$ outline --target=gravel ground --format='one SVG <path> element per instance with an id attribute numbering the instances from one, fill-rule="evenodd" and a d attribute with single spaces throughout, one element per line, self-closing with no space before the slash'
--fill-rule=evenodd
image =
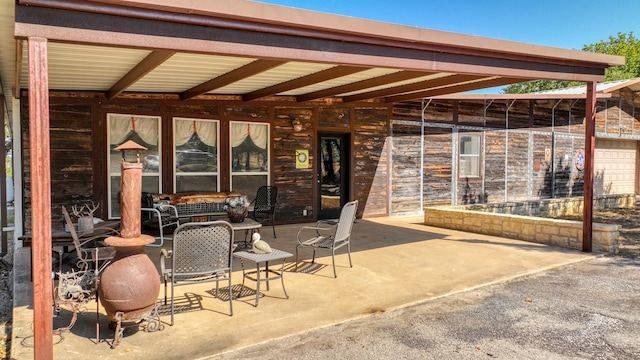
<path id="1" fill-rule="evenodd" d="M 426 303 L 285 338 L 219 356 L 213 359 L 490 359 L 640 359 L 640 262 L 620 257 L 602 257 L 594 260 L 545 272 L 541 274 L 444 298 Z"/>

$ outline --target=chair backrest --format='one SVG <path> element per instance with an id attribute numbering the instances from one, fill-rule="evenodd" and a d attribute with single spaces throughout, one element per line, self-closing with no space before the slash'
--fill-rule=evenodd
<path id="1" fill-rule="evenodd" d="M 232 226 L 227 221 L 211 221 L 209 222 L 191 222 L 180 225 L 174 230 L 172 261 L 172 273 L 178 278 L 190 278 L 209 275 L 222 271 L 230 271 L 232 260 L 234 233 Z"/>
<path id="2" fill-rule="evenodd" d="M 262 212 L 271 212 L 274 210 L 277 200 L 277 195 L 278 191 L 277 187 L 271 186 L 261 186 L 258 190 L 256 194 L 255 202 L 254 207 L 255 211 Z"/>
<path id="3" fill-rule="evenodd" d="M 76 250 L 76 254 L 79 259 L 86 260 L 85 255 L 81 247 L 78 235 L 75 228 L 70 216 L 65 206 L 63 204 L 62 210 L 69 232 L 73 240 L 74 246 Z"/>
<path id="4" fill-rule="evenodd" d="M 353 224 L 355 220 L 358 205 L 358 201 L 354 200 L 345 204 L 342 209 L 340 215 L 339 222 L 337 226 L 334 238 L 336 242 L 345 241 L 349 239 Z"/>

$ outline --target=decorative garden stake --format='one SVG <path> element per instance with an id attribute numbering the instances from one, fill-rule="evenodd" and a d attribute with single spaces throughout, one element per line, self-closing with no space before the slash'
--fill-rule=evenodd
<path id="1" fill-rule="evenodd" d="M 122 338 L 125 326 L 137 325 L 142 321 L 147 321 L 146 331 L 154 331 L 162 328 L 155 306 L 160 290 L 160 276 L 154 264 L 144 252 L 144 246 L 154 242 L 154 237 L 147 235 L 141 234 L 141 201 L 142 165 L 139 160 L 139 154 L 135 163 L 126 162 L 124 151 L 130 150 L 140 151 L 147 149 L 132 141 L 128 141 L 114 149 L 123 151 L 123 160 L 121 166 L 121 230 L 120 235 L 107 238 L 105 242 L 116 249 L 115 259 L 102 272 L 99 291 L 99 297 L 108 317 L 115 325 L 115 333 L 112 348 L 118 345 Z"/>

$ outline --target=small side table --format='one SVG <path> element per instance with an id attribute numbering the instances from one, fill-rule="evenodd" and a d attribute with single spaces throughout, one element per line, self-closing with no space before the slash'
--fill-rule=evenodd
<path id="1" fill-rule="evenodd" d="M 290 253 L 272 248 L 272 252 L 265 254 L 255 253 L 251 251 L 237 251 L 233 253 L 234 257 L 240 259 L 243 272 L 243 286 L 245 278 L 256 281 L 256 293 L 255 306 L 258 306 L 260 294 L 260 282 L 266 282 L 267 290 L 269 290 L 269 281 L 277 279 L 281 279 L 282 287 L 287 300 L 289 298 L 284 285 L 283 275 L 284 271 L 284 265 L 286 258 L 294 256 Z M 269 269 L 269 261 L 275 261 L 277 260 L 282 260 L 282 264 L 279 270 L 275 270 Z M 244 260 L 250 261 L 256 264 L 256 271 L 245 271 Z M 264 263 L 264 269 L 260 269 L 260 263 Z M 261 273 L 265 275 L 261 278 Z"/>

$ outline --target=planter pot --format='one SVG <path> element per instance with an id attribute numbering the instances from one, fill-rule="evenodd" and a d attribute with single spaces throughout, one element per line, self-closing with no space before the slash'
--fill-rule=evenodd
<path id="1" fill-rule="evenodd" d="M 227 214 L 230 222 L 235 223 L 240 223 L 244 221 L 248 213 L 248 207 L 244 207 L 246 208 L 236 209 L 231 209 L 231 208 L 227 210 Z"/>

